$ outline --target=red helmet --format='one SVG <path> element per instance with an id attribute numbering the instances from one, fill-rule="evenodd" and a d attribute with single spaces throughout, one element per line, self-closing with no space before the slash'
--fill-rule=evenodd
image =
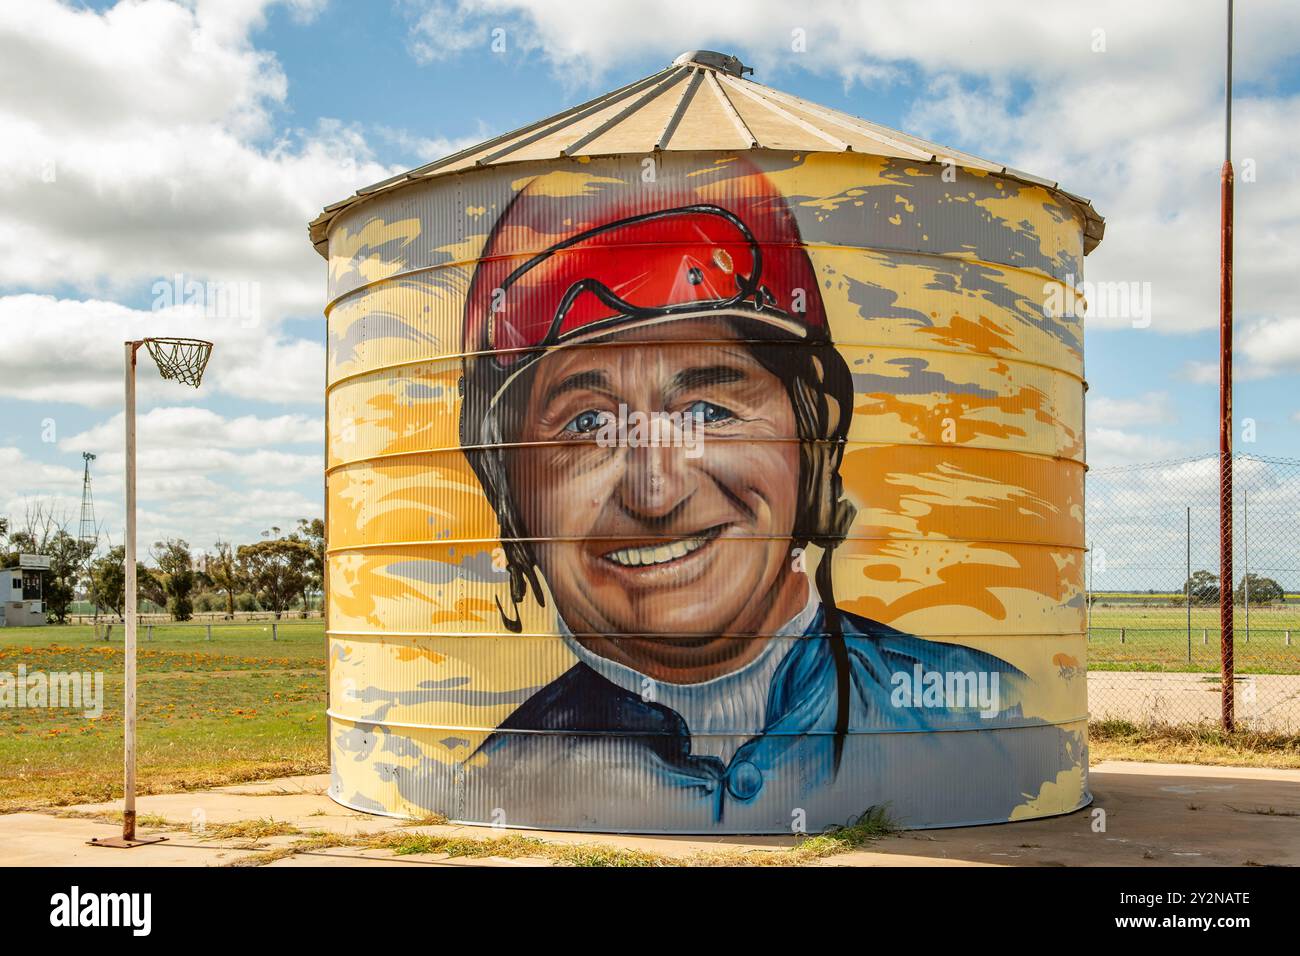
<path id="1" fill-rule="evenodd" d="M 633 327 L 688 317 L 723 315 L 759 321 L 783 331 L 792 340 L 825 341 L 829 335 L 815 272 L 803 247 L 793 214 L 766 176 L 746 164 L 741 175 L 726 181 L 723 197 L 663 186 L 628 187 L 591 196 L 551 196 L 545 188 L 522 190 L 502 214 L 486 244 L 468 298 L 465 328 L 465 352 L 491 358 L 498 370 L 510 376 L 552 347 L 586 341 Z"/>
<path id="2" fill-rule="evenodd" d="M 712 316 L 748 325 L 744 335 L 756 343 L 811 346 L 758 351 L 783 360 L 779 371 L 791 392 L 800 443 L 800 508 L 794 540 L 837 543 L 844 537 L 855 509 L 843 496 L 838 471 L 854 400 L 851 373 L 831 340 L 817 279 L 789 207 L 769 179 L 746 159 L 737 159 L 720 168 L 721 178 L 687 177 L 688 186 L 642 185 L 593 177 L 579 190 L 550 188 L 556 180 L 543 175 L 521 190 L 498 219 L 486 243 L 469 292 L 466 310 L 460 421 L 461 446 L 497 515 L 516 607 L 530 589 L 544 603 L 536 562 L 510 486 L 507 455 L 517 453 L 513 437 L 526 410 L 503 398 L 525 370 L 551 349 L 666 321 Z M 507 628 L 519 632 L 522 618 L 508 615 L 497 601 Z"/>

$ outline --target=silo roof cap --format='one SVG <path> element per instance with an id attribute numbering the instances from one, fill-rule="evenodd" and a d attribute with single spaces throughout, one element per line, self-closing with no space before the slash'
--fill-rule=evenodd
<path id="1" fill-rule="evenodd" d="M 707 50 L 693 50 L 682 53 L 673 61 L 672 66 L 690 65 L 723 72 L 734 76 L 741 77 L 745 74 L 754 72 L 753 67 L 745 66 L 737 56 Z"/>
<path id="2" fill-rule="evenodd" d="M 1104 236 L 1104 221 L 1088 200 L 1060 188 L 1058 183 L 956 150 L 950 149 L 754 82 L 744 76 L 754 71 L 733 55 L 705 50 L 686 51 L 660 71 L 561 112 L 358 191 L 355 195 L 329 205 L 309 226 L 310 240 L 325 257 L 330 223 L 342 211 L 377 194 L 431 178 L 492 166 L 570 158 L 686 151 L 737 151 L 760 149 L 794 152 L 853 152 L 923 163 L 950 164 L 1049 189 L 1079 210 L 1084 220 L 1084 252 L 1090 252 Z"/>

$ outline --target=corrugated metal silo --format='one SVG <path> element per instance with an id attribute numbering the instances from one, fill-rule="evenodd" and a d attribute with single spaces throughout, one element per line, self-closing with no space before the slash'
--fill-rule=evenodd
<path id="1" fill-rule="evenodd" d="M 358 810 L 514 826 L 656 832 L 784 832 L 842 824 L 874 805 L 911 828 L 1002 821 L 1067 812 L 1088 803 L 1083 623 L 1083 333 L 1074 286 L 1103 225 L 1088 203 L 1047 181 L 907 136 L 753 83 L 735 58 L 697 50 L 658 73 L 563 113 L 367 189 L 324 210 L 310 236 L 329 264 L 327 523 L 333 798 Z"/>

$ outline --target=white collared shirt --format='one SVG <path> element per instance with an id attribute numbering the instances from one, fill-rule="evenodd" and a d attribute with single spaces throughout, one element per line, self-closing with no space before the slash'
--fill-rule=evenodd
<path id="1" fill-rule="evenodd" d="M 561 636 L 579 660 L 616 685 L 641 697 L 647 687 L 654 689 L 654 700 L 681 715 L 691 735 L 692 754 L 719 757 L 726 765 L 740 745 L 766 727 L 766 716 L 771 680 L 793 644 L 792 638 L 801 638 L 821 607 L 815 589 L 811 589 L 804 608 L 777 631 L 756 658 L 737 670 L 708 681 L 688 684 L 677 684 L 654 680 L 630 667 L 601 656 L 584 647 L 574 636 L 562 619 L 558 619 Z"/>

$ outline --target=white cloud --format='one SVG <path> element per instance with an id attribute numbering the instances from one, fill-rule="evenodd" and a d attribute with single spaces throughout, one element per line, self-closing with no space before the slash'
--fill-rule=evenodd
<path id="1" fill-rule="evenodd" d="M 0 297 L 0 327 L 6 330 L 5 348 L 0 349 L 0 396 L 37 402 L 68 402 L 95 407 L 117 405 L 122 401 L 124 357 L 123 342 L 153 335 L 204 338 L 216 342 L 200 391 L 192 394 L 182 385 L 161 380 L 148 355 L 140 351 L 137 379 L 141 404 L 155 398 L 174 402 L 178 396 L 220 394 L 263 401 L 320 404 L 324 393 L 324 345 L 289 336 L 267 323 L 252 326 L 237 319 L 208 319 L 199 308 L 185 305 L 151 311 L 131 309 L 110 301 L 58 299 L 47 295 L 24 294 Z"/>
<path id="2" fill-rule="evenodd" d="M 425 163 L 448 156 L 487 140 L 491 137 L 492 131 L 480 121 L 475 135 L 451 138 L 443 136 L 425 137 L 414 134 L 408 130 L 384 126 L 376 126 L 375 131 L 378 136 L 397 147 L 406 156 L 411 157 L 419 163 Z"/>
<path id="3" fill-rule="evenodd" d="M 137 418 L 137 438 L 140 445 L 183 449 L 202 448 L 255 448 L 265 445 L 291 445 L 308 444 L 321 448 L 324 438 L 324 419 L 295 415 L 282 415 L 269 418 L 247 415 L 227 419 L 210 409 L 192 406 L 155 407 Z M 62 441 L 59 445 L 66 451 L 103 453 L 120 449 L 123 442 L 123 415 L 119 413 L 92 428 Z"/>
<path id="4" fill-rule="evenodd" d="M 1178 418 L 1169 395 L 1164 392 L 1148 392 L 1135 399 L 1114 399 L 1098 395 L 1088 397 L 1088 421 L 1094 425 L 1113 429 L 1139 425 L 1159 425 L 1176 423 Z"/>
<path id="5" fill-rule="evenodd" d="M 1170 459 L 1187 453 L 1187 449 L 1181 442 L 1145 433 L 1105 427 L 1089 427 L 1087 434 L 1087 454 L 1089 465 L 1096 467 L 1106 467 L 1126 464 Z"/>
<path id="6" fill-rule="evenodd" d="M 120 4 L 100 13 L 46 0 L 0 5 L 0 207 L 0 286 L 44 289 L 55 285 L 130 302 L 145 299 L 158 275 L 258 284 L 267 320 L 320 313 L 325 268 L 305 237 L 305 226 L 325 205 L 397 170 L 376 161 L 360 130 L 322 119 L 309 129 L 277 130 L 277 112 L 286 105 L 287 81 L 273 54 L 252 47 L 247 32 L 260 23 L 272 1 Z M 298 3 L 294 9 L 310 14 L 317 3 Z"/>
<path id="7" fill-rule="evenodd" d="M 1300 317 L 1268 317 L 1255 320 L 1237 328 L 1234 345 L 1234 381 L 1241 382 L 1262 380 L 1278 376 L 1300 374 Z M 1188 361 L 1178 374 L 1181 379 L 1200 385 L 1218 385 L 1220 370 L 1218 361 Z"/>
<path id="8" fill-rule="evenodd" d="M 433 0 L 423 5 L 415 17 L 410 36 L 410 51 L 418 62 L 427 63 L 445 59 L 487 43 L 490 28 L 474 22 L 474 4 L 465 2 L 455 3 Z"/>
<path id="9" fill-rule="evenodd" d="M 1177 41 L 1165 11 L 1115 1 L 1085 5 L 1031 4 L 1008 0 L 980 3 L 864 4 L 855 0 L 828 0 L 814 4 L 792 4 L 785 0 L 719 0 L 705 5 L 691 0 L 661 0 L 653 5 L 595 4 L 580 0 L 433 0 L 414 6 L 421 11 L 412 26 L 413 38 L 426 56 L 438 57 L 489 44 L 492 29 L 504 29 L 508 51 L 535 50 L 562 71 L 582 70 L 596 78 L 630 58 L 657 50 L 667 61 L 688 47 L 745 48 L 759 68 L 770 71 L 787 65 L 834 72 L 847 78 L 883 64 L 913 63 L 928 71 L 951 70 L 1002 76 L 1028 72 L 1058 76 L 1094 66 L 1093 30 L 1106 29 L 1107 55 L 1127 63 L 1170 62 L 1177 58 L 1176 45 L 1185 40 L 1189 55 L 1208 56 L 1222 27 L 1222 16 L 1180 19 Z M 1264 11 L 1238 26 L 1242 39 L 1274 56 L 1290 50 L 1289 41 L 1271 30 L 1287 14 Z M 799 35 L 806 39 L 805 52 L 793 52 Z"/>
<path id="10" fill-rule="evenodd" d="M 1251 324 L 1241 333 L 1238 348 L 1255 374 L 1261 377 L 1278 374 L 1294 374 L 1300 372 L 1300 317 L 1262 319 Z"/>
<path id="11" fill-rule="evenodd" d="M 26 484 L 53 492 L 80 492 L 83 475 L 80 470 L 58 465 L 53 465 L 28 459 L 21 450 L 15 447 L 0 447 L 0 486 L 10 487 Z"/>
<path id="12" fill-rule="evenodd" d="M 1175 333 L 1214 328 L 1218 324 L 1219 184 L 1222 155 L 1222 72 L 1215 49 L 1219 20 L 1211 31 L 1200 17 L 1147 37 L 1131 15 L 1112 12 L 1096 19 L 1110 23 L 1108 52 L 1067 69 L 1054 67 L 1031 71 L 1032 86 L 1023 103 L 1012 107 L 1004 74 L 994 71 L 991 85 L 981 78 L 941 76 L 911 111 L 918 132 L 942 139 L 955 136 L 961 146 L 996 144 L 1004 151 L 997 158 L 1052 179 L 1090 198 L 1107 219 L 1106 238 L 1087 262 L 1088 280 L 1150 283 L 1153 331 Z M 1289 160 L 1291 132 L 1300 122 L 1300 97 L 1265 97 L 1244 93 L 1234 103 L 1234 150 L 1237 161 L 1235 256 L 1236 316 L 1283 312 L 1291 307 L 1291 280 L 1284 250 L 1300 242 L 1300 175 Z M 1251 63 L 1238 69 L 1259 78 L 1284 55 L 1273 38 L 1258 35 L 1261 20 L 1295 36 L 1299 8 L 1259 7 L 1259 17 L 1237 37 Z M 1093 327 L 1126 327 L 1129 317 L 1090 318 Z M 1144 57 L 1115 56 L 1120 41 L 1147 51 Z M 1255 160 L 1254 182 L 1241 181 L 1247 156 Z M 1049 43 L 1042 52 L 1053 60 L 1059 51 Z"/>
<path id="13" fill-rule="evenodd" d="M 1186 381 L 1201 385 L 1218 385 L 1220 376 L 1220 368 L 1218 362 L 1188 361 L 1180 370 L 1177 376 Z"/>

